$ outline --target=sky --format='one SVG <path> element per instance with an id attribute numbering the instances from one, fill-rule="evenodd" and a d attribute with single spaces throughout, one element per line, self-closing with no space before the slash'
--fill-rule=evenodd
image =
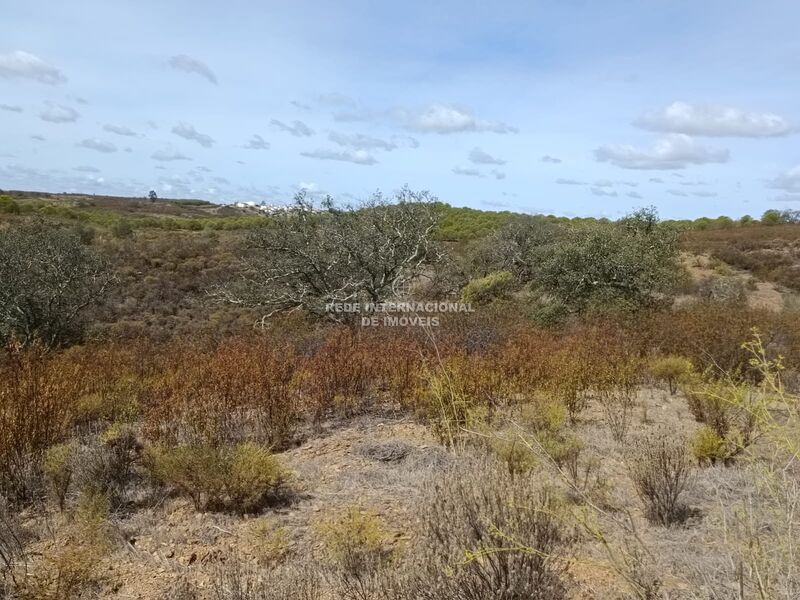
<path id="1" fill-rule="evenodd" d="M 655 205 L 664 218 L 759 215 L 769 208 L 800 210 L 800 4 L 794 0 L 562 0 L 425 2 L 323 1 L 100 0 L 15 2 L 0 0 L 3 28 L 0 38 L 0 188 L 143 196 L 152 188 L 161 197 L 287 203 L 300 189 L 318 199 L 330 193 L 339 202 L 357 202 L 379 189 L 387 195 L 404 186 L 428 192 L 455 206 L 572 216 L 619 217 L 638 207 Z"/>

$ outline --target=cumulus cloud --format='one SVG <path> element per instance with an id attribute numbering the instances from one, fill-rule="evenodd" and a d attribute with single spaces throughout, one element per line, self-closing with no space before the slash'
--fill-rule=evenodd
<path id="1" fill-rule="evenodd" d="M 301 156 L 322 160 L 329 160 L 347 162 L 362 165 L 375 165 L 378 161 L 365 150 L 346 150 L 340 151 L 334 150 L 318 149 L 310 152 L 300 152 Z"/>
<path id="2" fill-rule="evenodd" d="M 500 180 L 502 180 L 506 178 L 506 173 L 495 169 L 494 168 L 491 172 L 495 179 Z"/>
<path id="3" fill-rule="evenodd" d="M 58 104 L 54 104 L 50 103 L 45 110 L 40 113 L 39 116 L 42 120 L 53 123 L 71 123 L 76 121 L 80 118 L 80 114 L 74 109 L 70 107 Z"/>
<path id="4" fill-rule="evenodd" d="M 688 197 L 688 193 L 682 190 L 674 189 L 670 189 L 666 191 L 671 195 L 681 197 Z"/>
<path id="5" fill-rule="evenodd" d="M 800 193 L 800 165 L 798 165 L 782 173 L 767 183 L 768 187 L 791 193 Z"/>
<path id="6" fill-rule="evenodd" d="M 628 191 L 630 192 L 626 192 L 626 196 L 630 198 L 639 200 L 644 199 L 642 195 L 635 191 Z"/>
<path id="7" fill-rule="evenodd" d="M 117 151 L 117 147 L 113 143 L 100 140 L 96 138 L 87 138 L 76 144 L 77 146 L 103 153 L 113 153 Z"/>
<path id="8" fill-rule="evenodd" d="M 353 148 L 359 150 L 379 150 L 392 151 L 398 147 L 397 143 L 361 134 L 348 134 L 337 132 L 330 132 L 328 139 L 332 142 L 340 146 Z"/>
<path id="9" fill-rule="evenodd" d="M 483 177 L 482 173 L 478 169 L 469 167 L 456 166 L 452 169 L 452 173 L 458 175 L 474 177 Z"/>
<path id="10" fill-rule="evenodd" d="M 563 162 L 560 158 L 554 157 L 549 155 L 545 155 L 541 157 L 540 161 L 542 162 L 555 164 L 559 164 Z"/>
<path id="11" fill-rule="evenodd" d="M 676 101 L 663 109 L 645 113 L 634 121 L 634 125 L 647 130 L 654 131 L 716 137 L 769 137 L 786 135 L 795 130 L 785 118 L 773 113 L 748 112 L 735 108 L 707 104 L 693 105 L 686 102 Z"/>
<path id="12" fill-rule="evenodd" d="M 127 127 L 111 124 L 107 124 L 103 126 L 103 130 L 121 136 L 132 137 L 138 134 Z"/>
<path id="13" fill-rule="evenodd" d="M 315 132 L 303 122 L 295 119 L 290 125 L 276 119 L 272 119 L 270 125 L 277 130 L 286 132 L 297 137 L 311 137 Z"/>
<path id="14" fill-rule="evenodd" d="M 176 161 L 191 160 L 191 158 L 175 150 L 171 149 L 164 150 L 159 150 L 155 152 L 150 157 L 155 160 L 165 162 Z"/>
<path id="15" fill-rule="evenodd" d="M 177 55 L 170 58 L 168 62 L 169 66 L 173 68 L 187 73 L 191 73 L 199 75 L 215 85 L 218 85 L 218 81 L 214 72 L 204 63 L 199 60 L 187 55 Z"/>
<path id="16" fill-rule="evenodd" d="M 579 181 L 574 179 L 559 178 L 554 182 L 559 185 L 587 185 L 586 182 Z"/>
<path id="17" fill-rule="evenodd" d="M 617 197 L 618 193 L 615 191 L 597 187 L 592 187 L 591 190 L 592 194 L 596 196 Z"/>
<path id="18" fill-rule="evenodd" d="M 596 187 L 600 188 L 604 188 L 613 187 L 614 185 L 613 181 L 607 180 L 596 180 L 593 185 Z"/>
<path id="19" fill-rule="evenodd" d="M 500 165 L 504 165 L 507 161 L 493 156 L 479 148 L 473 148 L 468 157 L 469 161 L 475 164 Z"/>
<path id="20" fill-rule="evenodd" d="M 207 135 L 199 132 L 192 125 L 182 122 L 172 128 L 172 133 L 187 140 L 194 141 L 206 148 L 210 148 L 215 143 L 214 139 Z"/>
<path id="21" fill-rule="evenodd" d="M 641 148 L 630 145 L 607 145 L 599 147 L 595 151 L 596 160 L 600 162 L 608 162 L 622 168 L 633 169 L 681 169 L 693 164 L 724 163 L 729 160 L 729 151 L 725 149 L 709 149 L 699 144 L 690 136 L 683 134 L 670 134 L 660 139 L 650 148 Z"/>
<path id="22" fill-rule="evenodd" d="M 253 134 L 244 147 L 245 149 L 256 150 L 268 150 L 270 147 L 270 143 L 265 140 L 258 134 Z"/>
<path id="23" fill-rule="evenodd" d="M 19 106 L 16 105 L 0 104 L 0 110 L 11 112 L 21 113 L 23 112 L 23 108 Z"/>
<path id="24" fill-rule="evenodd" d="M 0 54 L 0 77 L 8 79 L 28 79 L 50 85 L 65 83 L 67 79 L 59 69 L 47 63 L 38 57 L 25 51 L 18 50 L 5 54 Z"/>
<path id="25" fill-rule="evenodd" d="M 504 123 L 479 119 L 469 109 L 449 104 L 433 104 L 423 109 L 414 111 L 404 110 L 396 111 L 396 116 L 405 127 L 412 130 L 427 133 L 449 134 L 467 132 L 492 132 L 500 134 L 518 133 L 517 129 Z"/>

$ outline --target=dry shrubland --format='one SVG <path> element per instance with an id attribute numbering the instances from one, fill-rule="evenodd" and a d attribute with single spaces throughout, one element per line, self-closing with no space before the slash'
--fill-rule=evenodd
<path id="1" fill-rule="evenodd" d="M 571 224 L 566 232 L 556 222 L 512 220 L 483 246 L 455 249 L 446 261 L 433 242 L 414 277 L 432 279 L 425 292 L 481 303 L 475 314 L 443 315 L 440 328 L 371 328 L 320 319 L 299 309 L 277 319 L 255 319 L 253 308 L 213 302 L 237 270 L 236 239 L 219 232 L 182 232 L 175 239 L 148 229 L 85 236 L 92 252 L 105 257 L 119 287 L 80 316 L 87 329 L 58 343 L 4 333 L 0 378 L 0 596 L 18 599 L 128 597 L 242 600 L 273 598 L 380 600 L 618 598 L 800 598 L 796 513 L 798 501 L 800 318 L 789 302 L 781 312 L 752 308 L 743 302 L 700 297 L 671 305 L 675 272 L 650 273 L 633 263 L 663 227 L 646 211 L 614 224 Z M 588 262 L 601 290 L 580 285 L 578 298 L 553 277 Z M 668 230 L 644 265 L 673 261 L 677 231 Z M 724 241 L 758 246 L 757 233 L 739 233 Z M 706 234 L 684 243 L 710 243 L 723 234 Z M 376 293 L 385 294 L 393 287 L 382 279 Z M 613 289 L 622 280 L 637 291 Z M 336 273 L 349 286 L 351 271 Z M 615 274 L 608 265 L 631 266 Z M 262 242 L 275 232 L 258 232 Z"/>

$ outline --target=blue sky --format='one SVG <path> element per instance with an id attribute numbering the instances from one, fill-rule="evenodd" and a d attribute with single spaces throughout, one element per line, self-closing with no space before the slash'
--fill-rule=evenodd
<path id="1" fill-rule="evenodd" d="M 800 40 L 797 36 L 800 4 L 791 1 L 641 0 L 493 2 L 326 2 L 96 1 L 44 1 L 5 3 L 0 48 L 0 188 L 140 195 L 154 188 L 160 196 L 286 202 L 300 189 L 346 201 L 403 187 L 426 189 L 452 205 L 571 215 L 619 216 L 638 206 L 655 205 L 665 217 L 759 214 L 771 207 L 800 209 Z"/>

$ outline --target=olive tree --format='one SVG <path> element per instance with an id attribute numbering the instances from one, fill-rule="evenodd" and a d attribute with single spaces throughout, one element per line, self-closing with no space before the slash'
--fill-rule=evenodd
<path id="1" fill-rule="evenodd" d="M 243 253 L 244 277 L 219 291 L 229 301 L 268 308 L 268 316 L 282 311 L 301 308 L 313 314 L 341 320 L 342 315 L 325 310 L 330 303 L 382 302 L 394 297 L 397 291 L 418 280 L 428 265 L 442 257 L 432 235 L 437 225 L 440 213 L 434 200 L 427 192 L 416 193 L 404 188 L 389 202 L 379 192 L 358 206 L 336 207 L 329 196 L 318 209 L 302 191 L 290 209 L 271 218 L 265 226 L 249 233 Z"/>
<path id="2" fill-rule="evenodd" d="M 82 243 L 78 235 L 68 229 L 49 226 L 41 221 L 28 224 L 10 225 L 0 230 L 0 341 L 4 343 L 12 338 L 25 345 L 38 341 L 49 346 L 58 346 L 78 339 L 82 332 L 84 312 L 105 293 L 112 279 L 104 261 Z"/>
<path id="3" fill-rule="evenodd" d="M 678 279 L 679 272 L 677 231 L 668 225 L 660 222 L 654 209 L 642 209 L 614 223 L 596 223 L 575 225 L 567 233 L 565 237 L 549 245 L 542 253 L 537 278 L 543 289 L 551 294 L 573 312 L 610 305 L 623 308 L 636 308 L 656 302 L 670 291 Z"/>

